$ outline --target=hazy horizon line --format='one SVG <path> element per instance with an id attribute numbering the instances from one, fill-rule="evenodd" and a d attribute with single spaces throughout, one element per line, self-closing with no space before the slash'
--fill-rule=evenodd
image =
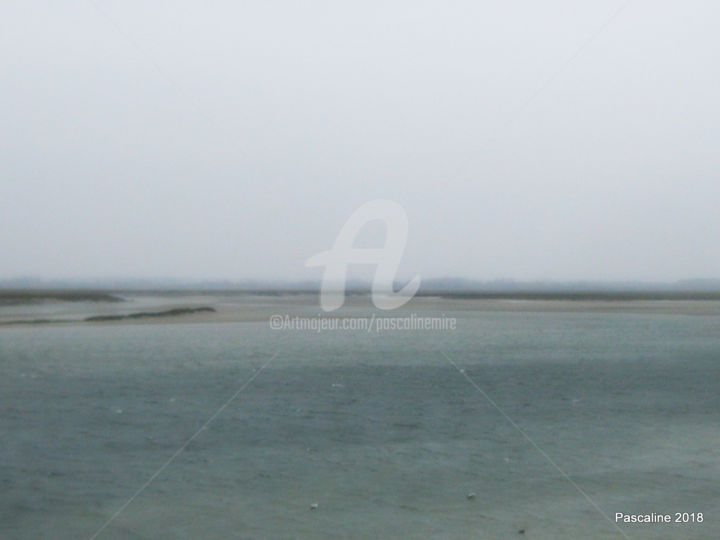
<path id="1" fill-rule="evenodd" d="M 226 287 L 232 289 L 250 288 L 319 289 L 322 279 L 254 278 L 189 278 L 173 276 L 157 277 L 82 277 L 72 278 L 54 277 L 18 276 L 16 277 L 0 277 L 0 288 L 82 287 L 130 287 L 181 288 L 198 287 L 219 288 Z M 605 289 L 611 287 L 690 287 L 694 289 L 703 287 L 720 288 L 720 277 L 693 277 L 671 280 L 635 279 L 590 279 L 586 278 L 568 279 L 532 279 L 498 278 L 487 279 L 452 276 L 424 277 L 421 283 L 421 289 L 444 288 L 492 289 L 507 288 L 516 289 L 524 287 L 597 287 Z M 348 278 L 345 285 L 347 289 L 368 288 L 372 287 L 372 279 Z M 410 280 L 398 278 L 393 283 L 400 287 Z M 335 284 L 334 288 L 341 289 L 344 284 Z"/>

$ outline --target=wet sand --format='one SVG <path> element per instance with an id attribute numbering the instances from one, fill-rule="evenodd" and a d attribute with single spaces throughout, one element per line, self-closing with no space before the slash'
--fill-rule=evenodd
<path id="1" fill-rule="evenodd" d="M 253 322 L 267 321 L 274 314 L 309 316 L 325 314 L 319 307 L 318 296 L 314 294 L 263 295 L 241 294 L 232 295 L 207 293 L 187 295 L 175 293 L 170 295 L 144 294 L 119 296 L 123 302 L 108 304 L 79 301 L 70 305 L 65 302 L 47 302 L 42 305 L 0 306 L 0 326 L 44 324 L 82 325 L 93 324 L 165 324 Z M 450 298 L 426 296 L 413 298 L 408 304 L 389 313 L 374 309 L 369 295 L 348 295 L 344 307 L 327 316 L 361 316 L 373 311 L 380 315 L 433 314 L 451 312 L 537 312 L 560 313 L 633 313 L 699 315 L 720 315 L 720 300 L 599 300 Z M 105 321 L 86 321 L 91 317 L 106 317 Z"/>

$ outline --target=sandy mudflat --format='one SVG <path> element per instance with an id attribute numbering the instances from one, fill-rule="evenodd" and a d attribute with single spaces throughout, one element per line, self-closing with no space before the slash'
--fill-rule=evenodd
<path id="1" fill-rule="evenodd" d="M 214 295 L 207 293 L 188 295 L 124 295 L 124 302 L 103 303 L 95 302 L 46 302 L 39 304 L 0 306 L 0 328 L 10 325 L 49 324 L 73 325 L 222 323 L 267 321 L 271 315 L 314 316 L 325 314 L 320 308 L 317 294 L 264 295 Z M 720 300 L 618 300 L 490 299 L 416 297 L 398 310 L 384 311 L 375 309 L 368 295 L 349 295 L 342 309 L 332 312 L 332 316 L 366 316 L 373 312 L 383 316 L 401 316 L 413 313 L 430 315 L 439 313 L 468 312 L 628 313 L 699 315 L 720 315 Z M 169 316 L 158 316 L 86 322 L 85 318 L 103 316 L 126 316 L 130 314 L 148 314 L 181 309 L 196 310 L 210 307 L 214 312 L 185 313 Z"/>

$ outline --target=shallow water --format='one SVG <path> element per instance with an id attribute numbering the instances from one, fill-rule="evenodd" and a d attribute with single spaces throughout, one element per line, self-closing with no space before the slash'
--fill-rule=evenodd
<path id="1" fill-rule="evenodd" d="M 445 313 L 459 317 L 455 332 L 408 331 L 387 333 L 270 331 L 266 323 L 79 326 L 0 328 L 0 470 L 0 539 L 91 538 L 209 419 L 213 419 L 96 538 L 611 538 L 720 538 L 720 317 L 636 313 L 478 312 Z M 703 512 L 704 523 L 614 525 L 601 514 Z M 252 381 L 223 410 L 217 411 L 253 376 Z M 448 359 L 452 359 L 479 388 L 475 388 Z"/>

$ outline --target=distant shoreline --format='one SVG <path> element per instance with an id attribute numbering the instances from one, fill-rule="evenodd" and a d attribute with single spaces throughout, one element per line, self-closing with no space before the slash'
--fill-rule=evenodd
<path id="1" fill-rule="evenodd" d="M 9 306 L 55 302 L 93 302 L 116 303 L 125 301 L 124 296 L 159 296 L 163 297 L 192 296 L 268 296 L 275 297 L 309 295 L 318 296 L 320 291 L 316 289 L 131 289 L 79 289 L 75 290 L 55 289 L 0 289 L 0 306 Z M 610 301 L 647 301 L 658 300 L 669 301 L 720 300 L 720 290 L 687 290 L 615 290 L 611 289 L 605 290 L 522 290 L 502 291 L 428 289 L 418 291 L 414 296 L 466 300 L 507 300 Z M 370 294 L 370 290 L 350 289 L 345 292 L 349 296 L 361 296 Z"/>
<path id="2" fill-rule="evenodd" d="M 104 302 L 115 303 L 125 301 L 120 297 L 110 293 L 110 291 L 96 290 L 31 289 L 0 289 L 0 306 L 17 305 L 49 302 L 53 301 L 58 302 Z"/>
<path id="3" fill-rule="evenodd" d="M 720 300 L 720 291 L 640 291 L 524 291 L 502 292 L 479 292 L 473 291 L 445 292 L 420 292 L 415 296 L 433 296 L 450 299 L 518 300 L 552 300 L 575 301 L 634 301 L 671 300 L 683 301 L 706 300 Z"/>

